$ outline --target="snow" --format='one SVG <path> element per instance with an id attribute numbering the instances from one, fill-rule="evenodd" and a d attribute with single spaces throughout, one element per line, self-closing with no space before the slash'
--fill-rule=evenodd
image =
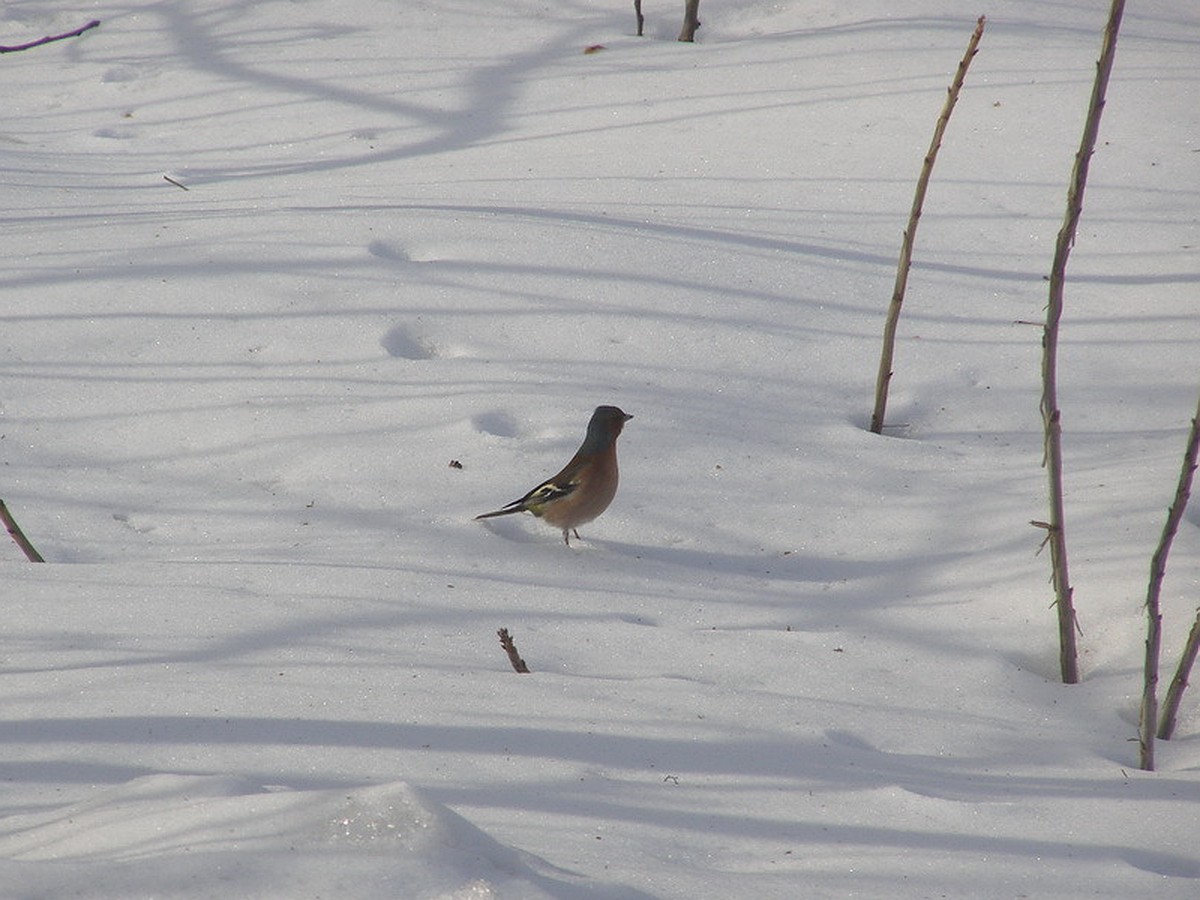
<path id="1" fill-rule="evenodd" d="M 1200 715 L 1188 696 L 1176 740 L 1159 744 L 1157 773 L 1136 770 L 1145 583 L 1196 403 L 1200 221 L 1200 11 L 1166 0 L 1129 5 L 1068 282 L 1060 367 L 1072 575 L 1081 623 L 1082 685 L 1060 685 L 1048 566 L 1029 521 L 1046 517 L 1038 398 L 1045 283 L 1108 4 L 1011 0 L 972 10 L 948 1 L 709 0 L 697 45 L 678 45 L 679 5 L 649 5 L 643 40 L 625 3 L 450 2 L 7 3 L 0 15 L 6 45 L 103 22 L 83 36 L 4 56 L 0 494 L 49 564 L 29 565 L 13 543 L 0 545 L 5 637 L 0 655 L 0 892 L 5 897 L 520 898 L 1195 897 L 1199 888 Z M 621 439 L 622 486 L 612 507 L 571 545 L 530 517 L 472 522 L 557 470 L 602 402 L 635 414 Z M 866 431 L 883 322 L 915 179 L 954 70 L 979 13 L 989 22 L 938 160 L 916 243 L 884 438 Z M 1200 515 L 1191 510 L 1173 550 L 1164 594 L 1167 672 L 1177 659 L 1200 585 Z M 533 674 L 513 673 L 495 635 L 508 627 Z"/>

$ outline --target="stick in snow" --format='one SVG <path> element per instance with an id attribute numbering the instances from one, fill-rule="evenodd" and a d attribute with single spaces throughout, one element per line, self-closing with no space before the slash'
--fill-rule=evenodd
<path id="1" fill-rule="evenodd" d="M 53 42 L 77 36 L 100 25 L 100 20 L 93 20 L 72 31 L 52 36 L 48 36 L 21 45 L 0 45 L 0 53 L 18 52 Z"/>
<path id="2" fill-rule="evenodd" d="M 951 85 L 942 111 L 936 123 L 932 141 L 922 166 L 907 227 L 903 234 L 901 253 L 892 297 L 885 325 L 884 339 L 876 385 L 875 400 L 870 429 L 874 434 L 882 434 L 889 384 L 892 374 L 892 366 L 897 325 L 906 290 L 916 232 L 933 166 L 950 117 L 964 82 L 971 61 L 977 52 L 987 18 L 980 15 Z"/>
<path id="3" fill-rule="evenodd" d="M 516 649 L 515 644 L 510 634 L 506 628 L 501 628 L 497 632 L 501 645 L 507 654 L 511 664 L 516 672 L 520 674 L 528 674 L 530 671 Z"/>
<path id="4" fill-rule="evenodd" d="M 1064 684 L 1076 684 L 1079 679 L 1076 633 L 1078 625 L 1068 569 L 1063 492 L 1062 425 L 1057 396 L 1057 357 L 1059 326 L 1063 310 L 1063 290 L 1067 261 L 1076 236 L 1091 157 L 1097 140 L 1107 86 L 1115 57 L 1117 38 L 1125 0 L 1113 0 L 1105 30 L 1080 148 L 1076 155 L 1068 191 L 1064 222 L 1058 234 L 1050 276 L 1049 297 L 1042 343 L 1043 394 L 1040 405 L 1044 427 L 1044 466 L 1047 470 L 1050 517 L 1046 525 L 1058 622 L 1061 678 Z"/>
<path id="5" fill-rule="evenodd" d="M 0 498 L 0 518 L 9 534 L 24 553 L 30 562 L 44 563 L 44 559 L 28 540 L 10 513 L 4 501 Z"/>
<path id="6" fill-rule="evenodd" d="M 1168 690 L 1162 713 L 1162 718 L 1157 737 L 1163 740 L 1169 740 L 1173 737 L 1177 722 L 1178 711 L 1183 693 L 1187 686 L 1191 671 L 1200 652 L 1200 610 L 1192 626 L 1176 673 Z"/>
<path id="7" fill-rule="evenodd" d="M 1189 500 L 1200 447 L 1200 402 L 1192 420 L 1182 466 L 1174 499 L 1170 507 L 1159 544 L 1151 560 L 1150 575 L 1145 606 L 1148 620 L 1139 734 L 1141 769 L 1153 772 L 1155 731 L 1158 726 L 1157 686 L 1159 677 L 1162 617 L 1160 605 L 1161 588 L 1165 575 L 1168 555 Z M 1174 696 L 1171 704 L 1177 710 L 1180 696 L 1187 682 L 1187 669 L 1181 668 L 1171 689 Z"/>

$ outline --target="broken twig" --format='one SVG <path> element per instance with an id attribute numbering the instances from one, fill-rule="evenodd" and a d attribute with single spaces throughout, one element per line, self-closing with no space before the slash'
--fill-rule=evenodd
<path id="1" fill-rule="evenodd" d="M 520 674 L 528 674 L 530 671 L 516 649 L 515 644 L 509 632 L 506 628 L 500 628 L 497 633 L 502 647 L 505 651 L 515 671 Z"/>
<path id="2" fill-rule="evenodd" d="M 60 40 L 78 36 L 89 30 L 97 27 L 101 24 L 100 20 L 93 20 L 72 31 L 56 35 L 44 37 L 24 44 L 14 45 L 0 45 L 0 53 L 18 52 Z"/>
<path id="3" fill-rule="evenodd" d="M 3 500 L 0 498 L 0 518 L 9 534 L 30 562 L 45 563 L 44 559 L 28 540 L 12 516 Z"/>

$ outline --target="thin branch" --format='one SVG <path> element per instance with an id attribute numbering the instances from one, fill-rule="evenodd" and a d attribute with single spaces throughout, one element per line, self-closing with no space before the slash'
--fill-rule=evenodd
<path id="1" fill-rule="evenodd" d="M 526 674 L 530 672 L 524 661 L 519 654 L 517 650 L 514 642 L 507 628 L 500 628 L 497 633 L 502 647 L 505 651 L 515 671 L 520 674 Z"/>
<path id="2" fill-rule="evenodd" d="M 1125 0 L 1113 0 L 1104 36 L 1080 148 L 1076 156 L 1069 188 L 1064 223 L 1058 234 L 1050 278 L 1049 298 L 1043 340 L 1043 395 L 1041 401 L 1045 446 L 1044 464 L 1048 472 L 1050 515 L 1048 533 L 1060 639 L 1060 666 L 1063 683 L 1073 684 L 1079 681 L 1076 641 L 1077 621 L 1068 571 L 1062 474 L 1061 413 L 1057 397 L 1057 354 L 1059 326 L 1063 309 L 1063 288 L 1067 261 L 1076 236 L 1090 160 L 1096 143 L 1108 82 L 1115 56 L 1117 37 Z"/>
<path id="3" fill-rule="evenodd" d="M 30 562 L 45 563 L 44 559 L 28 540 L 9 511 L 4 501 L 0 498 L 0 518 L 9 534 Z"/>
<path id="4" fill-rule="evenodd" d="M 40 46 L 45 44 L 78 36 L 100 25 L 100 20 L 93 20 L 73 31 L 51 36 L 47 36 L 21 45 L 0 45 L 0 53 L 18 52 Z"/>
<path id="5" fill-rule="evenodd" d="M 907 227 L 903 234 L 902 247 L 893 292 L 885 325 L 883 344 L 876 384 L 875 403 L 871 419 L 870 430 L 876 434 L 882 434 L 889 385 L 892 374 L 895 340 L 899 317 L 905 294 L 917 228 L 933 167 L 950 117 L 964 82 L 971 61 L 977 52 L 987 18 L 980 16 L 948 92 L 946 101 L 936 124 L 931 144 L 924 159 L 917 185 Z"/>
<path id="6" fill-rule="evenodd" d="M 1163 708 L 1162 718 L 1157 737 L 1164 740 L 1169 740 L 1173 737 L 1177 722 L 1178 712 L 1183 693 L 1187 686 L 1190 673 L 1200 651 L 1200 609 L 1192 626 L 1178 668 L 1167 693 Z"/>
<path id="7" fill-rule="evenodd" d="M 1147 600 L 1147 631 L 1143 669 L 1143 690 L 1140 707 L 1139 722 L 1139 766 L 1146 771 L 1153 771 L 1155 767 L 1155 730 L 1158 718 L 1157 686 L 1159 677 L 1159 664 L 1161 649 L 1162 618 L 1159 608 L 1157 595 L 1152 602 Z"/>
<path id="8" fill-rule="evenodd" d="M 1148 621 L 1143 687 L 1139 726 L 1140 764 L 1145 771 L 1154 770 L 1154 741 L 1159 722 L 1157 691 L 1161 650 L 1161 631 L 1162 621 L 1160 598 L 1169 552 L 1188 503 L 1200 448 L 1200 400 L 1192 420 L 1176 490 L 1158 546 L 1152 557 L 1145 607 Z M 1183 680 L 1176 693 L 1181 695 L 1187 679 L 1187 672 L 1176 675 L 1176 681 Z"/>

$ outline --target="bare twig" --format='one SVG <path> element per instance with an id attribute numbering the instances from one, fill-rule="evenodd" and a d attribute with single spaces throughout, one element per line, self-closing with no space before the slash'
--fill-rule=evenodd
<path id="1" fill-rule="evenodd" d="M 47 36 L 21 45 L 0 45 L 0 53 L 6 53 L 22 51 L 56 41 L 78 36 L 89 30 L 97 27 L 101 24 L 100 20 L 93 20 L 73 31 L 51 36 Z"/>
<path id="2" fill-rule="evenodd" d="M 1190 630 L 1178 668 L 1169 688 L 1164 703 L 1161 722 L 1157 737 L 1164 740 L 1169 740 L 1173 737 L 1177 722 L 1178 712 L 1183 693 L 1187 686 L 1190 673 L 1200 651 L 1200 610 Z"/>
<path id="3" fill-rule="evenodd" d="M 190 190 L 187 186 L 173 178 L 165 174 L 164 173 L 163 179 L 169 183 L 185 191 L 189 191 Z"/>
<path id="4" fill-rule="evenodd" d="M 892 373 L 895 340 L 899 317 L 906 290 L 916 232 L 933 166 L 950 117 L 964 82 L 971 61 L 977 52 L 987 18 L 980 16 L 948 92 L 946 101 L 935 126 L 933 138 L 922 165 L 907 226 L 903 234 L 902 246 L 893 293 L 886 320 L 882 351 L 876 385 L 875 402 L 870 428 L 873 433 L 882 434 L 889 385 Z"/>
<path id="5" fill-rule="evenodd" d="M 1148 622 L 1144 668 L 1143 691 L 1139 725 L 1140 765 L 1146 771 L 1154 770 L 1154 744 L 1158 718 L 1157 686 L 1159 677 L 1162 618 L 1160 604 L 1160 597 L 1169 552 L 1188 503 L 1200 448 L 1200 402 L 1192 421 L 1177 487 L 1158 546 L 1152 558 L 1145 608 Z M 1186 686 L 1187 675 L 1184 671 L 1178 693 Z"/>
<path id="6" fill-rule="evenodd" d="M 1068 570 L 1062 474 L 1061 414 L 1057 398 L 1057 354 L 1059 325 L 1063 309 L 1063 288 L 1067 261 L 1077 230 L 1090 161 L 1096 143 L 1108 82 L 1115 56 L 1117 37 L 1125 0 L 1113 0 L 1106 28 L 1080 147 L 1076 155 L 1068 195 L 1064 223 L 1058 234 L 1050 276 L 1049 299 L 1043 338 L 1043 393 L 1040 406 L 1044 424 L 1045 466 L 1047 470 L 1050 511 L 1049 544 L 1058 618 L 1061 676 L 1064 683 L 1073 684 L 1079 680 L 1076 640 L 1077 622 Z"/>
<path id="7" fill-rule="evenodd" d="M 505 651 L 515 671 L 520 674 L 526 674 L 530 672 L 524 661 L 519 654 L 517 650 L 514 642 L 507 628 L 500 628 L 497 633 L 502 647 Z"/>
<path id="8" fill-rule="evenodd" d="M 9 511 L 4 501 L 0 498 L 0 518 L 9 534 L 30 562 L 43 563 L 44 559 L 28 540 Z"/>
<path id="9" fill-rule="evenodd" d="M 637 27 L 636 33 L 639 37 L 643 36 L 644 26 L 644 18 L 641 6 L 641 0 L 633 0 Z"/>

